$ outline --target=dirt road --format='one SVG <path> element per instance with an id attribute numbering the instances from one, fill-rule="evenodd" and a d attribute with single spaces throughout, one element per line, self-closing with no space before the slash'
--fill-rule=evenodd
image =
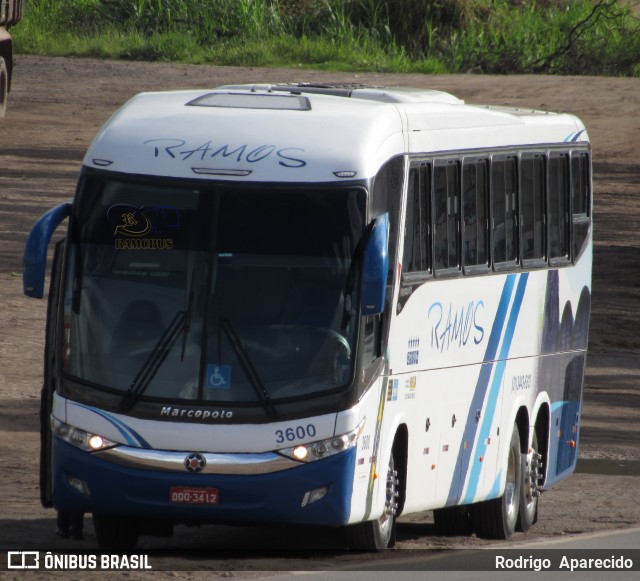
<path id="1" fill-rule="evenodd" d="M 580 449 L 580 458 L 601 458 L 626 462 L 640 459 L 640 162 L 640 79 L 571 78 L 563 77 L 440 76 L 325 73 L 300 70 L 238 68 L 115 62 L 18 56 L 7 117 L 0 121 L 0 499 L 0 549 L 37 547 L 44 550 L 68 547 L 90 549 L 94 544 L 93 530 L 87 522 L 86 541 L 72 543 L 54 537 L 54 514 L 40 507 L 38 488 L 38 399 L 41 380 L 45 302 L 26 299 L 21 292 L 21 259 L 25 237 L 37 217 L 46 209 L 71 197 L 84 152 L 99 127 L 118 106 L 139 91 L 217 86 L 226 83 L 262 81 L 332 81 L 428 87 L 449 91 L 468 101 L 573 112 L 584 120 L 593 143 L 596 234 L 591 335 Z M 528 535 L 518 534 L 513 541 L 625 527 L 640 523 L 640 476 L 577 474 L 542 496 L 539 522 Z M 289 548 L 336 547 L 334 539 L 324 531 L 304 529 L 231 529 L 211 527 L 201 530 L 179 529 L 173 540 L 144 539 L 144 548 L 179 547 L 254 550 L 272 548 L 272 557 L 289 569 L 306 568 L 298 558 L 283 561 Z M 429 514 L 401 520 L 398 549 L 487 545 L 476 537 L 448 539 L 434 535 Z M 225 571 L 250 569 L 254 560 L 218 556 L 207 562 L 212 570 Z M 329 551 L 320 566 L 337 566 L 354 558 Z M 269 561 L 257 568 L 270 569 Z"/>

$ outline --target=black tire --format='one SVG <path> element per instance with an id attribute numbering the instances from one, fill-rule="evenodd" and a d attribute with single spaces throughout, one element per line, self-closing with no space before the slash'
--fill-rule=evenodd
<path id="1" fill-rule="evenodd" d="M 129 551 L 134 549 L 138 540 L 138 532 L 136 524 L 134 520 L 122 517 L 100 514 L 93 514 L 93 522 L 97 543 L 102 550 L 113 551 Z"/>
<path id="2" fill-rule="evenodd" d="M 506 471 L 506 480 L 505 491 L 501 497 L 473 505 L 472 515 L 477 536 L 482 538 L 507 540 L 511 538 L 516 528 L 518 517 L 522 487 L 522 465 L 519 434 L 517 426 L 514 426 L 511 438 Z"/>
<path id="3" fill-rule="evenodd" d="M 387 473 L 386 512 L 378 519 L 347 526 L 345 531 L 348 547 L 354 550 L 369 551 L 381 551 L 394 546 L 396 541 L 396 519 L 397 499 L 399 487 L 398 473 L 395 469 L 395 461 L 392 453 Z"/>
<path id="4" fill-rule="evenodd" d="M 538 439 L 536 431 L 534 430 L 531 447 L 532 451 L 531 454 L 522 454 L 522 486 L 520 498 L 517 526 L 518 531 L 526 532 L 537 522 L 538 512 L 539 493 L 537 491 L 543 468 L 539 454 L 539 450 Z"/>
<path id="5" fill-rule="evenodd" d="M 9 80 L 7 67 L 3 57 L 0 57 L 0 118 L 4 117 L 6 111 L 7 101 L 8 100 Z"/>
<path id="6" fill-rule="evenodd" d="M 473 531 L 473 525 L 468 506 L 455 506 L 433 510 L 435 528 L 438 534 L 446 536 L 470 536 Z"/>

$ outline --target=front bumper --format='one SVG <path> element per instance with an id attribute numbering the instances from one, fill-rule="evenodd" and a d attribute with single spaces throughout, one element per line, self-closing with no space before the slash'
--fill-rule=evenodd
<path id="1" fill-rule="evenodd" d="M 86 452 L 54 437 L 53 448 L 53 504 L 59 510 L 127 516 L 137 518 L 165 519 L 177 523 L 285 523 L 330 525 L 337 526 L 347 524 L 350 512 L 356 448 L 315 462 L 303 463 L 291 468 L 263 473 L 252 473 L 250 457 L 246 463 L 246 472 L 242 474 L 212 473 L 213 467 L 206 472 L 194 473 L 176 469 L 164 470 L 152 466 L 143 468 L 107 460 L 96 453 Z M 219 492 L 219 505 L 179 504 L 170 502 L 169 488 L 176 486 L 217 488 Z M 327 494 L 316 502 L 302 506 L 306 492 L 327 486 Z M 155 455 L 161 458 L 163 453 L 156 450 Z M 178 455 L 186 458 L 188 451 Z M 178 453 L 171 452 L 174 459 Z M 255 456 L 269 457 L 273 454 Z"/>

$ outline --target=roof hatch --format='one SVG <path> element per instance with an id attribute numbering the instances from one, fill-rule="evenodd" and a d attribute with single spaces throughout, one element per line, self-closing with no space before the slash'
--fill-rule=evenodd
<path id="1" fill-rule="evenodd" d="M 277 94 L 248 92 L 244 93 L 226 92 L 215 92 L 203 95 L 187 103 L 188 106 L 251 109 L 288 110 L 308 111 L 312 108 L 308 98 L 300 95 Z"/>

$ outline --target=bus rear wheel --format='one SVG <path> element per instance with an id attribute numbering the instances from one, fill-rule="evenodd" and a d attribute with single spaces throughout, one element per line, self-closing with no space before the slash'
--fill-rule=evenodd
<path id="1" fill-rule="evenodd" d="M 399 484 L 398 473 L 395 469 L 394 457 L 392 453 L 387 472 L 385 510 L 380 518 L 372 521 L 368 521 L 347 526 L 346 531 L 347 543 L 350 549 L 368 551 L 380 551 L 394 546 L 396 539 L 396 524 L 397 500 L 399 493 Z"/>
<path id="2" fill-rule="evenodd" d="M 537 522 L 539 497 L 540 493 L 540 484 L 544 470 L 542 461 L 542 457 L 539 452 L 539 447 L 537 434 L 534 429 L 532 439 L 531 450 L 527 455 L 522 454 L 523 473 L 519 512 L 517 526 L 517 530 L 526 532 Z"/>
<path id="3" fill-rule="evenodd" d="M 505 490 L 502 497 L 475 504 L 472 511 L 474 524 L 477 536 L 482 538 L 507 540 L 511 538 L 516 529 L 522 491 L 522 469 L 523 465 L 521 457 L 519 432 L 517 426 L 514 426 L 511 438 L 506 470 L 506 481 Z"/>
<path id="4" fill-rule="evenodd" d="M 93 523 L 97 542 L 100 548 L 104 550 L 129 551 L 135 548 L 138 540 L 138 531 L 135 521 L 129 518 L 102 514 L 93 514 Z"/>

